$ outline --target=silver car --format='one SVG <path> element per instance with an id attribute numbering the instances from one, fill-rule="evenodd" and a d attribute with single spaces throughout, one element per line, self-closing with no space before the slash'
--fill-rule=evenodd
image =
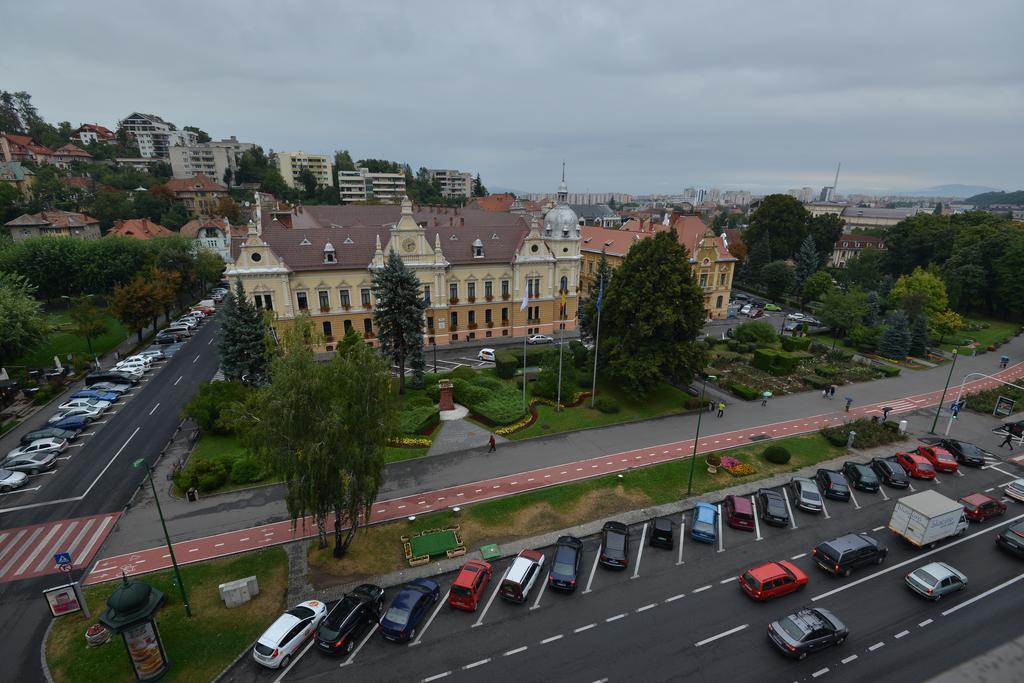
<path id="1" fill-rule="evenodd" d="M 53 452 L 44 452 L 40 453 L 24 454 L 6 458 L 0 465 L 3 469 L 34 474 L 53 468 L 56 464 L 57 453 Z"/>
<path id="2" fill-rule="evenodd" d="M 40 453 L 58 453 L 63 451 L 67 446 L 67 440 L 54 438 L 42 438 L 33 441 L 29 444 L 18 447 L 8 452 L 4 459 L 8 459 L 16 457 Z"/>
<path id="3" fill-rule="evenodd" d="M 949 593 L 964 590 L 967 586 L 968 580 L 964 574 L 944 562 L 933 562 L 917 569 L 906 575 L 905 581 L 909 587 L 923 597 L 936 600 Z"/>
<path id="4" fill-rule="evenodd" d="M 1005 494 L 1009 497 L 1014 499 L 1020 502 L 1024 502 L 1024 478 L 1017 479 L 1009 483 L 1005 488 Z"/>
<path id="5" fill-rule="evenodd" d="M 7 492 L 18 488 L 24 485 L 27 481 L 27 475 L 22 472 L 18 472 L 6 469 L 0 469 L 0 492 Z"/>
<path id="6" fill-rule="evenodd" d="M 815 482 L 810 479 L 802 477 L 794 477 L 791 481 L 789 487 L 794 499 L 794 502 L 798 508 L 807 512 L 817 513 L 822 511 L 823 505 L 819 491 Z"/>

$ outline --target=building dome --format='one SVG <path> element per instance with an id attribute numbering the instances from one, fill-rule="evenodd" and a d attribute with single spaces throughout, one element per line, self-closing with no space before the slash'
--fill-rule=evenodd
<path id="1" fill-rule="evenodd" d="M 577 231 L 579 227 L 579 220 L 577 215 L 569 205 L 565 204 L 560 204 L 549 210 L 544 219 L 544 227 L 545 233 L 555 236 L 564 235 L 575 235 L 573 231 Z"/>

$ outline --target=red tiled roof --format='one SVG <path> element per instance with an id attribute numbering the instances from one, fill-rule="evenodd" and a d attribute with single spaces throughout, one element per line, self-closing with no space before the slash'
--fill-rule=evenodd
<path id="1" fill-rule="evenodd" d="M 581 226 L 581 251 L 594 252 L 599 253 L 603 251 L 608 255 L 624 257 L 633 244 L 652 235 L 654 233 L 611 229 L 592 226 Z"/>
<path id="2" fill-rule="evenodd" d="M 607 246 L 607 253 L 611 254 L 624 255 L 633 242 L 628 239 L 669 231 L 671 226 L 665 226 L 662 222 L 648 219 L 640 220 L 633 218 L 626 222 L 620 230 L 587 227 L 583 228 L 584 243 L 580 248 L 585 251 L 601 251 L 601 245 L 609 240 L 614 244 Z M 679 243 L 686 248 L 692 260 L 708 228 L 697 216 L 678 216 L 674 223 Z M 716 240 L 719 251 L 719 261 L 732 261 L 737 260 L 729 252 L 722 237 L 718 236 Z M 624 233 L 623 237 L 616 238 L 607 233 Z M 585 242 L 588 234 L 594 236 L 591 243 Z M 602 233 L 588 233 L 587 230 L 600 230 Z M 613 253 L 612 248 L 620 249 Z"/>
<path id="3" fill-rule="evenodd" d="M 114 226 L 110 231 L 107 236 L 124 236 L 142 240 L 147 240 L 155 238 L 169 236 L 175 234 L 170 230 L 148 219 L 145 218 L 141 219 L 133 219 L 116 222 Z"/>
<path id="4" fill-rule="evenodd" d="M 366 268 L 374 257 L 377 236 L 386 249 L 391 235 L 390 230 L 401 218 L 401 206 L 352 204 L 341 206 L 307 206 L 290 213 L 291 229 L 276 219 L 271 211 L 264 211 L 261 238 L 294 271 L 312 270 Z M 475 209 L 459 209 L 436 207 L 414 207 L 413 216 L 416 222 L 424 226 L 424 235 L 432 248 L 439 234 L 442 252 L 447 262 L 455 264 L 509 264 L 529 231 L 529 223 L 523 216 Z M 323 250 L 328 241 L 334 247 L 337 263 L 323 264 Z M 483 243 L 484 257 L 474 258 L 472 244 L 477 238 Z M 232 241 L 232 256 L 237 257 L 240 238 Z"/>
<path id="5" fill-rule="evenodd" d="M 38 143 L 29 136 L 10 134 L 6 134 L 0 133 L 0 136 L 4 137 L 12 144 L 38 156 L 51 156 L 54 154 L 52 150 Z"/>
<path id="6" fill-rule="evenodd" d="M 197 236 L 200 229 L 205 228 L 212 228 L 217 229 L 223 232 L 225 229 L 225 218 L 201 218 L 191 220 L 180 229 L 180 234 L 193 238 Z M 229 237 L 245 237 L 247 233 L 247 227 L 240 225 L 230 225 L 228 225 Z"/>
<path id="7" fill-rule="evenodd" d="M 98 224 L 98 220 L 85 214 L 58 210 L 48 210 L 35 214 L 24 214 L 4 225 L 11 227 L 48 225 L 52 227 L 63 228 L 85 227 L 89 225 Z"/>
<path id="8" fill-rule="evenodd" d="M 68 143 L 57 150 L 54 154 L 57 156 L 64 156 L 77 157 L 85 159 L 91 159 L 92 155 L 71 143 Z"/>
<path id="9" fill-rule="evenodd" d="M 510 193 L 504 193 L 502 194 L 494 194 L 484 197 L 478 197 L 474 198 L 468 203 L 466 208 L 474 208 L 486 211 L 497 212 L 509 212 L 516 198 Z M 520 198 L 520 202 L 527 211 L 538 211 L 540 208 L 536 202 Z"/>
<path id="10" fill-rule="evenodd" d="M 691 258 L 693 258 L 708 228 L 697 216 L 680 216 L 675 219 L 674 226 L 678 236 L 678 240 L 688 251 Z M 715 238 L 719 251 L 719 261 L 730 260 L 737 260 L 729 252 L 724 241 L 720 235 Z"/>
<path id="11" fill-rule="evenodd" d="M 204 175 L 198 175 L 192 178 L 172 179 L 165 183 L 165 187 L 172 192 L 176 193 L 181 192 L 218 192 L 227 193 L 229 188 L 218 183 Z"/>
<path id="12" fill-rule="evenodd" d="M 116 137 L 114 132 L 103 126 L 96 124 L 83 124 L 74 132 L 77 134 L 84 130 L 96 133 L 99 138 L 108 139 L 113 139 Z"/>
<path id="13" fill-rule="evenodd" d="M 117 191 L 111 186 L 96 182 L 93 178 L 78 176 L 72 176 L 70 177 L 61 178 L 61 182 L 67 186 L 90 191 L 94 190 L 111 191 Z"/>

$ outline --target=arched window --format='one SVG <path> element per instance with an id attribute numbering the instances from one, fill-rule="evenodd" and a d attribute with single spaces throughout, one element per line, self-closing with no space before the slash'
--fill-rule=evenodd
<path id="1" fill-rule="evenodd" d="M 567 276 L 562 276 L 560 283 L 560 292 L 568 292 L 568 281 Z"/>

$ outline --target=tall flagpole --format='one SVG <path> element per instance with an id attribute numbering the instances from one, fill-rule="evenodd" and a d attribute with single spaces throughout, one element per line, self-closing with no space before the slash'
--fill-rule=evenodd
<path id="1" fill-rule="evenodd" d="M 522 376 L 523 398 L 523 409 L 525 410 L 527 406 L 526 394 L 527 376 L 527 330 L 524 326 L 523 345 L 523 369 Z M 529 290 L 527 286 L 524 293 L 523 304 L 528 304 Z M 525 309 L 526 305 L 521 305 L 521 311 Z M 525 277 L 524 279 L 524 285 L 527 284 Z M 527 321 L 529 314 L 527 311 Z"/>
<path id="2" fill-rule="evenodd" d="M 597 318 L 594 349 L 594 364 L 592 384 L 592 393 L 591 408 L 594 408 L 596 397 L 597 387 L 596 383 L 598 354 L 601 316 L 603 288 L 603 273 L 600 280 L 597 307 Z"/>
<path id="3" fill-rule="evenodd" d="M 560 331 L 559 344 L 559 364 L 558 383 L 556 395 L 556 412 L 560 412 L 561 408 L 560 400 L 561 396 L 562 371 L 562 367 L 564 332 L 564 323 L 566 302 L 566 293 L 564 288 L 561 293 L 561 304 L 559 318 Z"/>

